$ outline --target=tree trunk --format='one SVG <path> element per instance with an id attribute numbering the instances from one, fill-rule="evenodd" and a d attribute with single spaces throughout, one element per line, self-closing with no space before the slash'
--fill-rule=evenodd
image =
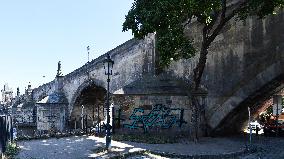
<path id="1" fill-rule="evenodd" d="M 198 98 L 197 100 L 196 96 L 192 95 L 192 102 L 193 110 L 194 114 L 193 112 L 194 118 L 194 127 L 195 131 L 194 132 L 194 142 L 197 143 L 199 138 L 198 132 L 199 130 L 199 109 Z"/>
<path id="2" fill-rule="evenodd" d="M 205 68 L 207 58 L 208 50 L 208 45 L 205 36 L 203 38 L 202 48 L 201 48 L 199 60 L 197 65 L 193 71 L 194 74 L 193 75 L 194 89 L 191 97 L 192 101 L 193 110 L 194 118 L 194 127 L 195 131 L 194 138 L 195 143 L 197 143 L 199 138 L 199 128 L 201 116 L 201 110 L 200 112 L 201 104 L 200 100 L 197 95 L 198 94 L 195 94 L 199 89 L 201 81 L 202 76 Z"/>
<path id="3" fill-rule="evenodd" d="M 203 39 L 203 42 L 202 47 L 200 53 L 200 55 L 197 66 L 195 68 L 193 71 L 194 89 L 196 92 L 199 89 L 201 81 L 201 78 L 206 64 L 208 51 L 208 46 L 206 40 L 207 39 Z"/>

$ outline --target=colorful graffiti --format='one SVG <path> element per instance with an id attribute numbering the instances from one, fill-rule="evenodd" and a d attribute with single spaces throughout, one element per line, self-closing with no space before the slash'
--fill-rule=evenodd
<path id="1" fill-rule="evenodd" d="M 171 128 L 174 124 L 178 124 L 181 128 L 182 124 L 188 123 L 184 121 L 183 118 L 184 109 L 172 109 L 167 107 L 163 105 L 157 104 L 159 105 L 155 105 L 153 109 L 148 113 L 150 114 L 143 115 L 145 109 L 141 108 L 135 108 L 129 119 L 133 121 L 132 124 L 124 124 L 125 129 L 126 128 L 135 129 L 143 128 L 145 133 L 146 132 L 150 129 L 150 128 L 158 126 L 164 129 L 166 129 Z M 172 110 L 173 111 L 179 110 L 180 111 L 180 115 L 179 119 L 177 116 L 171 114 Z"/>

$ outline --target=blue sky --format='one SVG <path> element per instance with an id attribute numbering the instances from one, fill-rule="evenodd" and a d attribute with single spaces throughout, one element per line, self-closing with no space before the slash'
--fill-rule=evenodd
<path id="1" fill-rule="evenodd" d="M 88 60 L 86 47 L 90 45 L 90 59 L 94 59 L 128 40 L 132 38 L 131 32 L 122 32 L 122 24 L 126 15 L 134 0 L 0 0 L 0 90 L 6 82 L 16 93 L 16 89 L 19 85 L 21 93 L 24 93 L 24 89 L 31 81 L 32 87 L 36 87 L 43 83 L 53 80 L 56 74 L 57 66 L 57 62 L 61 60 L 63 73 L 65 75 L 85 64 Z"/>

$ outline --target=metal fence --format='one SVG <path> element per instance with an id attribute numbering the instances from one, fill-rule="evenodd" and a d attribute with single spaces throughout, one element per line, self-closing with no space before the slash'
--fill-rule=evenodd
<path id="1" fill-rule="evenodd" d="M 5 152 L 7 144 L 10 139 L 11 142 L 12 138 L 12 120 L 11 116 L 3 115 L 1 115 L 0 118 L 0 152 Z"/>

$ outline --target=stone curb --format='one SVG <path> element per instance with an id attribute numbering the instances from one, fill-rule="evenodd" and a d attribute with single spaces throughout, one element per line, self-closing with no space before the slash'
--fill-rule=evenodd
<path id="1" fill-rule="evenodd" d="M 232 159 L 237 158 L 242 155 L 244 155 L 251 152 L 255 152 L 253 151 L 249 151 L 245 149 L 240 151 L 227 153 L 221 154 L 214 154 L 208 155 L 204 154 L 198 155 L 200 154 L 194 155 L 187 155 L 183 154 L 169 153 L 157 151 L 147 150 L 143 150 L 129 153 L 125 153 L 115 156 L 110 157 L 110 159 L 125 159 L 128 157 L 130 157 L 138 155 L 144 155 L 148 153 L 152 153 L 152 154 L 161 156 L 162 157 L 176 158 L 185 159 Z"/>

